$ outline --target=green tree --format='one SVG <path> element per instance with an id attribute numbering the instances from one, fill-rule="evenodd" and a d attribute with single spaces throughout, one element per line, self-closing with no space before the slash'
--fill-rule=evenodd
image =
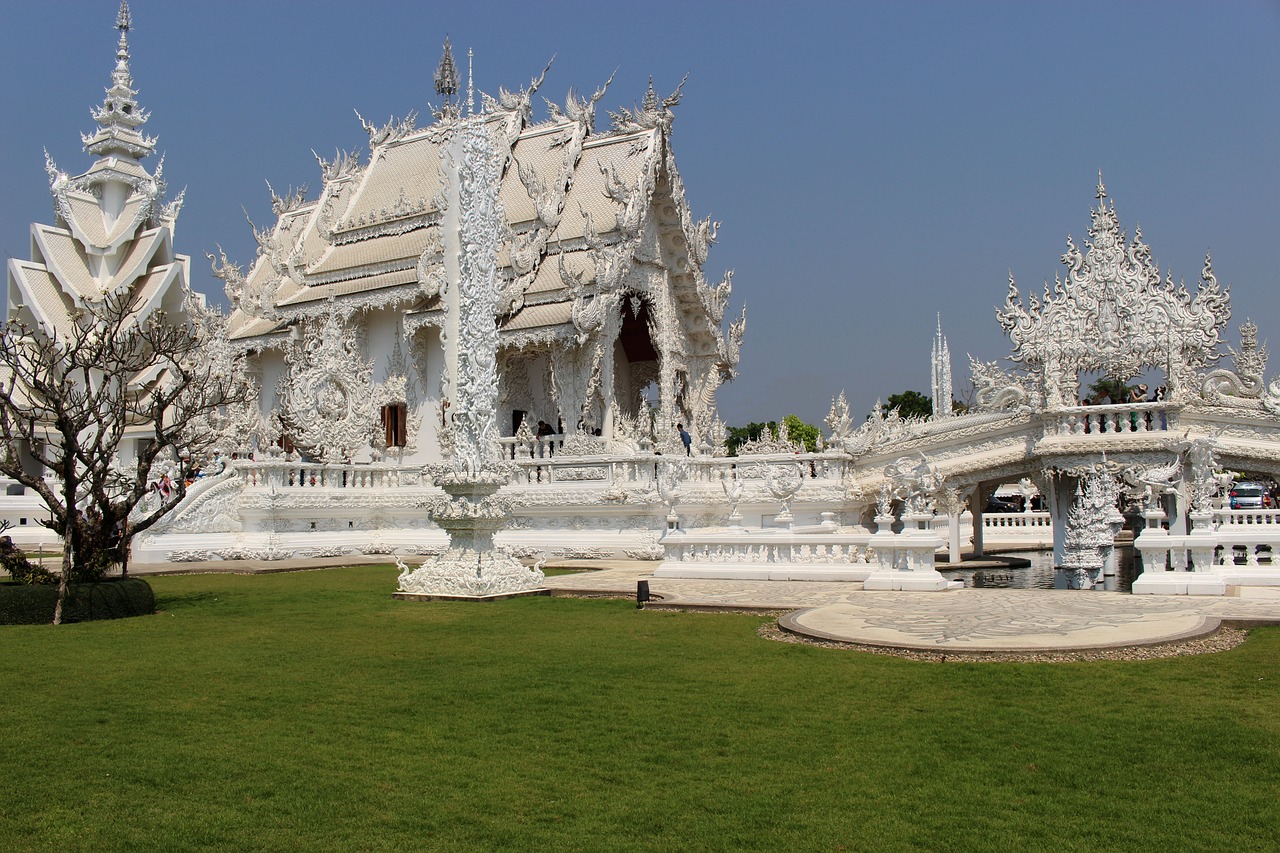
<path id="1" fill-rule="evenodd" d="M 769 422 L 752 422 L 743 427 L 729 427 L 725 444 L 729 456 L 736 456 L 740 448 L 749 441 L 759 441 L 767 428 L 771 436 L 776 436 L 778 432 L 778 424 L 775 420 Z"/>
<path id="2" fill-rule="evenodd" d="M 821 431 L 817 426 L 803 422 L 796 414 L 787 414 L 784 419 L 790 439 L 794 442 L 802 442 L 805 450 L 812 453 L 817 451 L 817 443 L 821 435 Z"/>
<path id="3" fill-rule="evenodd" d="M 887 407 L 891 410 L 896 408 L 899 412 L 900 416 L 904 418 L 915 417 L 927 417 L 933 415 L 933 402 L 931 398 L 917 391 L 908 390 L 897 394 L 890 395 L 887 399 Z"/>
<path id="4" fill-rule="evenodd" d="M 725 445 L 730 456 L 736 456 L 743 445 L 751 441 L 757 441 L 764 437 L 766 429 L 769 436 L 776 439 L 780 433 L 780 425 L 778 421 L 752 422 L 743 427 L 729 427 Z M 816 452 L 818 442 L 821 432 L 819 427 L 802 421 L 797 415 L 789 414 L 783 420 L 787 427 L 789 437 L 792 442 L 801 442 L 807 452 Z"/>

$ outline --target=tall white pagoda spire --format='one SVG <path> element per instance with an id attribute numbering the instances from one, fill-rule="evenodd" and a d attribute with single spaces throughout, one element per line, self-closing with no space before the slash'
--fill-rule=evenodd
<path id="1" fill-rule="evenodd" d="M 139 130 L 149 118 L 149 113 L 139 107 L 129 65 L 128 33 L 132 27 L 132 20 L 127 0 L 121 1 L 115 26 L 120 32 L 111 84 L 107 89 L 102 105 L 91 111 L 92 118 L 100 125 L 95 133 L 81 135 L 86 150 L 98 157 L 117 155 L 139 160 L 153 152 L 157 140 L 143 135 Z"/>
<path id="2" fill-rule="evenodd" d="M 941 331 L 940 312 L 937 316 L 937 327 L 932 352 L 932 365 L 931 388 L 935 418 L 948 417 L 952 415 L 952 385 L 951 362 L 947 340 Z"/>
<path id="3" fill-rule="evenodd" d="M 130 71 L 128 35 L 133 23 L 127 2 L 121 2 L 115 23 L 119 33 L 114 71 L 104 102 L 91 113 L 98 126 L 94 133 L 81 136 L 87 151 L 97 159 L 80 175 L 61 171 L 46 151 L 46 164 L 56 216 L 53 225 L 32 224 L 33 258 L 28 261 L 13 259 L 8 262 L 7 304 L 10 318 L 50 332 L 68 329 L 80 311 L 97 309 L 109 295 L 133 293 L 139 320 L 159 308 L 176 317 L 184 310 L 188 287 L 186 259 L 174 253 L 174 229 L 182 197 L 164 205 L 163 159 L 151 173 L 138 161 L 154 151 L 155 141 L 139 133 L 149 116 L 138 105 Z"/>

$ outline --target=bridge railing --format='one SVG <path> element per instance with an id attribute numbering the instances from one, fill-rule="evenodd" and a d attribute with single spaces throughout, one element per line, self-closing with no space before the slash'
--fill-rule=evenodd
<path id="1" fill-rule="evenodd" d="M 1126 433 L 1164 432 L 1175 428 L 1176 410 L 1164 402 L 1143 402 L 1118 405 L 1088 406 L 1069 407 L 1046 413 L 1044 427 L 1046 437 L 1052 436 L 1115 435 Z"/>
<path id="2" fill-rule="evenodd" d="M 813 535 L 796 534 L 785 530 L 771 530 L 766 532 L 698 531 L 681 531 L 679 535 L 665 538 L 666 559 L 671 562 L 756 564 L 799 563 L 867 565 L 876 563 L 873 534 L 834 533 Z"/>
<path id="3" fill-rule="evenodd" d="M 1280 525 L 1280 509 L 1220 509 L 1213 512 L 1213 522 L 1216 529 L 1224 532 L 1242 528 L 1262 527 L 1276 525 Z"/>
<path id="4" fill-rule="evenodd" d="M 982 517 L 984 531 L 1025 531 L 1046 529 L 1051 530 L 1052 526 L 1051 514 L 1046 511 L 1030 511 L 1018 513 L 984 513 Z"/>

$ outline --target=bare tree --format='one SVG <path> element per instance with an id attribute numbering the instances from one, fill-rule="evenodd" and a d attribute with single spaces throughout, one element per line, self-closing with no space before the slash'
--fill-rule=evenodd
<path id="1" fill-rule="evenodd" d="M 54 624 L 59 624 L 70 581 L 97 577 L 111 565 L 126 566 L 130 541 L 179 504 L 186 495 L 185 476 L 176 476 L 169 492 L 148 500 L 154 466 L 196 456 L 217 439 L 216 423 L 225 407 L 243 403 L 247 392 L 240 363 L 221 333 L 222 315 L 188 299 L 183 318 L 169 318 L 160 310 L 140 319 L 132 293 L 108 294 L 102 302 L 73 313 L 65 326 L 33 329 L 15 321 L 0 326 L 0 472 L 39 494 L 52 514 L 48 525 L 63 538 L 63 559 Z M 123 471 L 119 455 L 125 436 L 140 440 L 134 465 Z"/>

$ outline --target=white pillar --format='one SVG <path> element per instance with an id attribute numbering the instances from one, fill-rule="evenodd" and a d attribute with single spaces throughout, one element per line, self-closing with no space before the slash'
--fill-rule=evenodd
<path id="1" fill-rule="evenodd" d="M 1075 493 L 1075 479 L 1064 476 L 1049 479 L 1049 488 L 1048 503 L 1051 516 L 1054 563 L 1055 568 L 1062 567 L 1064 556 L 1066 524 Z"/>
<path id="2" fill-rule="evenodd" d="M 949 564 L 958 566 L 962 560 L 960 538 L 960 517 L 963 504 L 958 507 L 953 507 L 948 516 L 948 544 Z"/>
<path id="3" fill-rule="evenodd" d="M 1170 496 L 1173 506 L 1169 518 L 1169 529 L 1170 535 L 1185 535 L 1189 532 L 1187 520 L 1187 508 L 1189 503 L 1187 483 L 1185 477 L 1181 482 L 1177 491 Z"/>

